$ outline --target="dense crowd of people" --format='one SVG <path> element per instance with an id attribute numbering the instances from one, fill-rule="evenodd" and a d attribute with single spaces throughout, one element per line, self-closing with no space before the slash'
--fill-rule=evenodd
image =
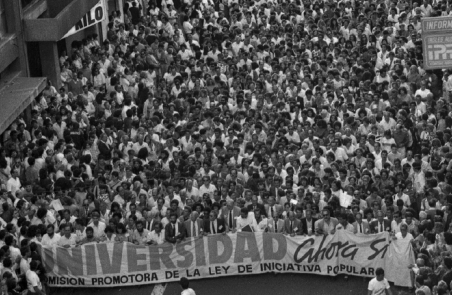
<path id="1" fill-rule="evenodd" d="M 34 103 L 30 121 L 20 115 L 4 135 L 0 157 L 1 205 L 0 258 L 3 262 L 1 272 L 5 292 L 46 293 L 44 271 L 37 246 L 75 247 L 89 243 L 128 242 L 143 245 L 177 243 L 188 237 L 242 231 L 259 231 L 291 235 L 328 235 L 342 229 L 359 235 L 391 232 L 391 238 L 412 241 L 417 260 L 410 268 L 416 294 L 450 294 L 452 277 L 452 118 L 452 76 L 448 70 L 431 71 L 423 68 L 421 22 L 422 18 L 450 15 L 450 2 L 433 0 L 321 1 L 163 0 L 155 1 L 127 0 L 122 13 L 112 12 L 105 41 L 94 35 L 73 44 L 69 52 L 61 56 L 61 87 L 48 86 Z M 382 294 L 370 289 L 370 294 Z"/>

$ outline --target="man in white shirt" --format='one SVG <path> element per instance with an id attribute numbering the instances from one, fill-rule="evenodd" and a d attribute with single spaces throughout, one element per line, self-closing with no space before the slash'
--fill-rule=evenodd
<path id="1" fill-rule="evenodd" d="M 190 215 L 190 219 L 186 221 L 185 222 L 185 226 L 187 233 L 187 237 L 195 237 L 199 236 L 203 234 L 203 220 L 198 218 L 199 217 L 199 213 L 197 211 L 193 211 Z"/>
<path id="2" fill-rule="evenodd" d="M 392 292 L 388 281 L 384 276 L 384 270 L 381 268 L 377 268 L 376 271 L 376 277 L 371 280 L 368 285 L 368 295 L 382 295 L 386 294 L 388 295 L 392 295 Z"/>
<path id="3" fill-rule="evenodd" d="M 206 193 L 209 194 L 210 198 L 214 197 L 213 196 L 214 191 L 216 191 L 216 187 L 215 186 L 210 184 L 211 178 L 210 180 L 210 176 L 205 176 L 203 177 L 204 183 L 199 189 L 199 195 L 202 196 Z"/>
<path id="4" fill-rule="evenodd" d="M 294 128 L 293 126 L 289 126 L 288 129 L 288 133 L 284 136 L 289 140 L 287 141 L 297 144 L 301 143 L 300 142 L 300 137 L 298 133 L 294 132 Z"/>
<path id="5" fill-rule="evenodd" d="M 64 227 L 63 231 L 64 235 L 60 237 L 60 238 L 57 243 L 57 245 L 66 248 L 70 248 L 76 246 L 77 242 L 76 243 L 77 237 L 77 235 L 76 234 L 71 232 L 71 224 L 67 223 Z"/>
<path id="6" fill-rule="evenodd" d="M 42 285 L 38 276 L 36 272 L 38 268 L 38 262 L 34 260 L 30 262 L 30 268 L 25 274 L 26 279 L 28 288 L 29 294 L 45 295 L 45 294 L 42 290 Z"/>
<path id="7" fill-rule="evenodd" d="M 408 207 L 409 205 L 410 207 L 411 203 L 410 199 L 408 195 L 404 194 L 403 189 L 404 189 L 404 185 L 402 184 L 397 184 L 395 187 L 396 194 L 393 197 L 393 203 L 396 204 L 397 202 L 397 200 L 401 199 L 404 203 L 404 205 Z"/>
<path id="8" fill-rule="evenodd" d="M 258 230 L 258 226 L 254 217 L 254 213 L 253 212 L 249 212 L 247 208 L 242 208 L 241 211 L 241 215 L 236 219 L 237 229 L 238 232 L 241 232 L 243 228 L 247 227 L 248 226 L 250 227 L 252 231 L 257 232 Z"/>
<path id="9" fill-rule="evenodd" d="M 335 141 L 331 142 L 331 149 L 326 153 L 331 152 L 335 155 L 336 160 L 340 160 L 343 162 L 347 161 L 348 159 L 348 157 L 346 153 L 343 148 L 338 147 L 338 143 L 337 140 L 333 140 Z"/>
<path id="10" fill-rule="evenodd" d="M 7 182 L 7 191 L 12 193 L 11 194 L 14 196 L 16 196 L 16 192 L 19 191 L 22 186 L 20 180 L 19 181 L 17 170 L 13 169 L 11 171 L 11 177 Z"/>
<path id="11" fill-rule="evenodd" d="M 347 217 L 346 213 L 342 213 L 344 214 L 339 215 L 338 218 L 339 223 L 337 224 L 336 229 L 337 230 L 344 230 L 348 231 L 352 233 L 354 232 L 354 226 L 347 221 Z"/>
<path id="12" fill-rule="evenodd" d="M 9 235 L 5 237 L 5 245 L 9 246 L 9 250 L 11 259 L 13 262 L 17 260 L 15 259 L 22 254 L 21 253 L 19 249 L 13 246 L 15 239 L 13 235 Z"/>
<path id="13" fill-rule="evenodd" d="M 87 225 L 91 227 L 92 227 L 94 231 L 94 237 L 96 238 L 100 238 L 104 236 L 105 235 L 105 231 L 104 233 L 106 227 L 105 223 L 100 221 L 100 215 L 98 211 L 93 211 L 92 214 L 92 220 L 90 224 Z"/>
<path id="14" fill-rule="evenodd" d="M 186 277 L 182 277 L 180 280 L 180 283 L 181 287 L 183 290 L 181 294 L 182 295 L 196 295 L 195 291 L 193 289 L 189 288 L 189 282 L 187 278 Z"/>
<path id="15" fill-rule="evenodd" d="M 254 210 L 254 214 L 257 226 L 259 231 L 265 231 L 265 230 L 267 226 L 268 220 L 265 216 L 266 215 L 261 215 L 261 212 L 259 208 L 257 208 Z"/>
<path id="16" fill-rule="evenodd" d="M 148 244 L 159 245 L 163 244 L 165 241 L 165 234 L 162 223 L 161 222 L 157 222 L 154 227 L 154 230 L 149 233 L 148 238 Z"/>
<path id="17" fill-rule="evenodd" d="M 406 223 L 402 223 L 400 226 L 400 232 L 396 233 L 394 238 L 398 240 L 414 241 L 414 238 L 412 234 L 408 232 L 408 226 Z"/>
<path id="18" fill-rule="evenodd" d="M 421 88 L 416 91 L 415 93 L 415 97 L 419 96 L 423 99 L 426 99 L 429 94 L 431 94 L 431 92 L 430 90 L 426 88 L 426 83 L 427 82 L 423 81 L 421 83 Z"/>
<path id="19" fill-rule="evenodd" d="M 145 148 L 149 151 L 150 151 L 150 149 L 147 143 L 143 141 L 145 140 L 144 139 L 143 135 L 138 135 L 137 138 L 137 142 L 133 144 L 133 148 L 137 156 L 140 149 Z"/>
<path id="20" fill-rule="evenodd" d="M 58 242 L 60 238 L 60 235 L 56 234 L 55 235 L 54 228 L 55 228 L 53 224 L 49 224 L 47 227 L 47 234 L 45 234 L 42 238 L 41 244 L 44 246 L 54 246 L 58 245 Z"/>
<path id="21" fill-rule="evenodd" d="M 384 131 L 389 130 L 390 130 L 394 129 L 396 125 L 396 121 L 392 118 L 391 119 L 390 114 L 388 111 L 384 111 L 383 114 L 383 118 L 379 124 L 380 124 L 380 127 L 382 127 Z"/>

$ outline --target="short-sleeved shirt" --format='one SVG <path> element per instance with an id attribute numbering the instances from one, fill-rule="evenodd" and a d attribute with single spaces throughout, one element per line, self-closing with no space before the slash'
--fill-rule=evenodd
<path id="1" fill-rule="evenodd" d="M 68 238 L 64 235 L 58 240 L 57 245 L 60 246 L 64 247 L 64 246 L 68 245 L 71 247 L 72 247 L 76 246 L 77 242 L 77 235 L 75 234 L 70 234 L 72 235 Z"/>
<path id="2" fill-rule="evenodd" d="M 31 292 L 35 293 L 34 287 L 38 287 L 39 290 L 42 290 L 42 286 L 40 280 L 38 276 L 35 271 L 29 270 L 26 273 L 26 277 L 28 289 Z"/>
<path id="3" fill-rule="evenodd" d="M 375 295 L 385 295 L 386 293 L 386 289 L 389 289 L 390 287 L 389 282 L 385 278 L 381 281 L 379 281 L 375 278 L 374 278 L 369 282 L 368 286 L 368 290 L 373 292 L 370 294 Z"/>

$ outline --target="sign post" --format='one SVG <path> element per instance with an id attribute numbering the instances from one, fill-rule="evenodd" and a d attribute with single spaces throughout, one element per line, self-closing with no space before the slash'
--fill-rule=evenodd
<path id="1" fill-rule="evenodd" d="M 428 70 L 433 69 L 443 69 L 452 67 L 452 17 L 449 16 L 445 17 L 440 17 L 426 18 L 422 19 L 422 35 L 424 58 L 423 57 L 424 65 L 424 69 Z"/>

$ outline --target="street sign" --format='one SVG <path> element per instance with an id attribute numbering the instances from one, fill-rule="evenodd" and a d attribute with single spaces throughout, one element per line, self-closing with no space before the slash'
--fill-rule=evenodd
<path id="1" fill-rule="evenodd" d="M 62 39 L 63 39 L 80 31 L 104 20 L 107 14 L 107 11 L 103 0 L 100 0 L 82 19 L 75 24 Z"/>
<path id="2" fill-rule="evenodd" d="M 441 69 L 452 68 L 452 17 L 434 17 L 432 18 L 428 18 L 422 19 L 422 32 L 424 63 L 424 69 Z"/>

